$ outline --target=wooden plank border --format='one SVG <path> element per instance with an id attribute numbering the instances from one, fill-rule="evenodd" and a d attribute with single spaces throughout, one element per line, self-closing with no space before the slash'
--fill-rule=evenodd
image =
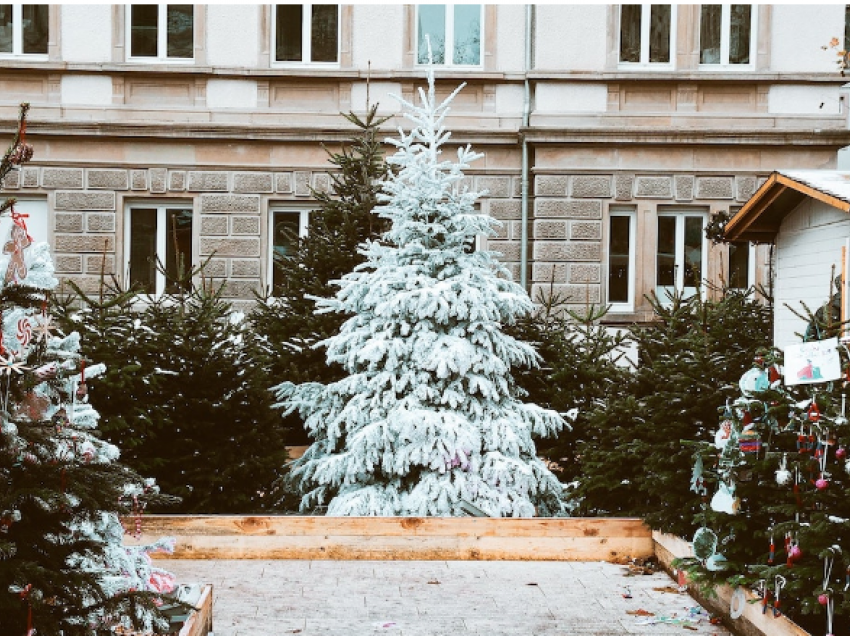
<path id="1" fill-rule="evenodd" d="M 213 617 L 213 587 L 210 583 L 203 586 L 201 595 L 195 607 L 195 611 L 191 614 L 179 632 L 179 636 L 206 636 L 213 631 L 213 625 L 212 621 Z"/>
<path id="2" fill-rule="evenodd" d="M 221 515 L 195 516 L 150 515 L 143 517 L 141 537 L 124 537 L 127 544 L 145 544 L 164 536 L 175 536 L 176 542 L 174 555 L 152 555 L 164 558 L 203 559 L 476 560 L 533 560 L 625 562 L 633 558 L 646 558 L 654 554 L 651 531 L 638 519 L 610 518 L 502 518 L 376 517 L 227 516 Z"/>
<path id="3" fill-rule="evenodd" d="M 742 616 L 733 620 L 730 615 L 730 606 L 734 588 L 728 584 L 715 588 L 716 596 L 710 597 L 701 593 L 696 585 L 688 585 L 688 591 L 699 603 L 715 614 L 723 618 L 724 623 L 736 634 L 743 636 L 811 636 L 809 632 L 805 631 L 784 615 L 774 617 L 772 612 L 762 613 L 762 607 L 755 594 L 747 590 L 745 591 L 747 602 L 744 606 Z M 692 544 L 676 536 L 653 531 L 652 535 L 657 558 L 664 568 L 673 575 L 672 559 L 693 556 Z"/>

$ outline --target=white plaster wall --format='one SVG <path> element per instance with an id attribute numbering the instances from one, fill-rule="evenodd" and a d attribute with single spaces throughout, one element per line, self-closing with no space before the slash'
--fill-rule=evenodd
<path id="1" fill-rule="evenodd" d="M 509 5 L 496 5 L 497 15 L 497 24 L 494 50 L 496 57 L 496 69 L 501 72 L 523 72 L 525 65 L 525 37 L 526 9 L 525 5 Z"/>
<path id="2" fill-rule="evenodd" d="M 768 99 L 768 112 L 774 114 L 811 114 L 832 115 L 840 113 L 839 89 L 835 86 L 814 85 L 814 86 L 788 84 L 790 85 L 774 85 L 769 88 Z"/>
<path id="3" fill-rule="evenodd" d="M 401 96 L 402 90 L 401 84 L 397 82 L 383 82 L 373 81 L 369 83 L 368 94 L 368 102 L 373 105 L 378 103 L 378 112 L 384 114 L 398 113 L 401 109 L 399 102 L 392 95 Z M 367 82 L 358 82 L 351 85 L 351 107 L 356 112 L 366 111 L 367 105 Z"/>
<path id="4" fill-rule="evenodd" d="M 257 97 L 258 93 L 256 80 L 238 80 L 211 78 L 207 80 L 206 97 L 207 106 L 212 109 L 223 108 L 230 108 L 253 109 L 257 107 Z"/>
<path id="5" fill-rule="evenodd" d="M 207 4 L 206 9 L 206 51 L 208 64 L 212 66 L 239 67 L 257 67 L 260 48 L 260 5 L 252 4 L 227 5 L 223 4 Z"/>
<path id="6" fill-rule="evenodd" d="M 76 105 L 107 106 L 112 104 L 113 90 L 112 76 L 106 75 L 100 75 L 88 74 L 76 75 L 62 75 L 60 85 L 60 97 L 62 105 Z"/>
<path id="7" fill-rule="evenodd" d="M 606 84 L 590 84 L 574 82 L 548 82 L 538 84 L 535 97 L 536 102 L 535 113 L 548 113 L 589 112 L 606 112 L 608 92 Z"/>
<path id="8" fill-rule="evenodd" d="M 521 116 L 523 110 L 524 88 L 521 84 L 500 84 L 496 86 L 495 98 L 496 106 L 496 112 L 504 116 Z"/>
<path id="9" fill-rule="evenodd" d="M 774 344 L 781 348 L 801 341 L 795 333 L 805 333 L 806 323 L 792 313 L 786 304 L 798 311 L 802 311 L 801 300 L 814 312 L 826 302 L 833 290 L 831 282 L 833 264 L 837 275 L 840 270 L 841 250 L 850 234 L 850 215 L 813 199 L 807 199 L 786 217 L 781 225 L 776 245 L 777 255 L 775 297 Z"/>
<path id="10" fill-rule="evenodd" d="M 61 54 L 64 62 L 99 63 L 112 61 L 112 16 L 113 6 L 108 4 L 91 5 L 75 4 L 60 4 Z"/>
<path id="11" fill-rule="evenodd" d="M 406 29 L 404 6 L 400 4 L 382 4 L 378 5 L 356 4 L 352 8 L 352 63 L 355 68 L 365 70 L 371 61 L 371 69 L 398 69 L 404 67 L 404 33 Z"/>
<path id="12" fill-rule="evenodd" d="M 773 4 L 772 9 L 771 52 L 771 70 L 775 72 L 837 72 L 835 49 L 825 51 L 820 47 L 827 46 L 832 38 L 838 38 L 843 47 L 845 5 Z"/>
<path id="13" fill-rule="evenodd" d="M 582 71 L 604 70 L 606 61 L 607 23 L 608 5 L 600 4 L 568 5 L 548 4 L 538 4 L 536 10 L 535 68 L 541 70 Z"/>

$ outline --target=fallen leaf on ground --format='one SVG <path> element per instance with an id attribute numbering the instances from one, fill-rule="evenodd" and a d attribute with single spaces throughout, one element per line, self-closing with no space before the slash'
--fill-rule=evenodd
<path id="1" fill-rule="evenodd" d="M 664 586 L 666 587 L 661 587 L 651 588 L 655 591 L 659 592 L 679 594 L 680 592 L 678 588 L 671 586 Z"/>
<path id="2" fill-rule="evenodd" d="M 630 615 L 643 616 L 655 616 L 655 614 L 646 610 L 642 609 L 635 610 L 629 610 L 625 612 Z"/>

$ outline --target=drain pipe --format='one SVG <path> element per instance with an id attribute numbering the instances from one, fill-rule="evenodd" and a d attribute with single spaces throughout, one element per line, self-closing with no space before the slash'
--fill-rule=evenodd
<path id="1" fill-rule="evenodd" d="M 521 219 L 520 272 L 520 285 L 528 291 L 528 240 L 529 206 L 529 152 L 528 143 L 525 132 L 521 132 L 522 142 L 521 189 Z M 527 3 L 525 21 L 525 58 L 524 91 L 522 122 L 523 129 L 527 129 L 530 123 L 531 93 L 528 75 L 532 66 L 532 35 L 533 5 Z"/>

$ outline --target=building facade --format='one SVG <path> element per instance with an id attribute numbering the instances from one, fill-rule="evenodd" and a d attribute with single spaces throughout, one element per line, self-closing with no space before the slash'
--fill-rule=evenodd
<path id="1" fill-rule="evenodd" d="M 364 112 L 370 102 L 392 118 L 385 126 L 389 137 L 404 121 L 392 93 L 413 101 L 417 87 L 424 86 L 427 34 L 437 66 L 438 93 L 446 94 L 465 81 L 448 121 L 454 143 L 470 143 L 485 155 L 467 174 L 471 187 L 487 190 L 480 209 L 503 222 L 497 235 L 481 242 L 502 253 L 514 276 L 533 293 L 553 288 L 578 307 L 588 302 L 611 304 L 611 322 L 643 321 L 652 316 L 645 294 L 724 280 L 739 286 L 766 282 L 768 248 L 748 245 L 713 246 L 701 231 L 713 214 L 739 208 L 774 169 L 835 168 L 838 150 L 850 144 L 836 51 L 845 44 L 845 5 L 87 5 L 6 5 L 0 9 L 0 118 L 11 132 L 20 101 L 32 103 L 28 133 L 36 158 L 2 185 L 30 215 L 31 234 L 51 242 L 58 275 L 94 291 L 103 274 L 142 284 L 150 295 L 170 292 L 168 279 L 153 266 L 156 257 L 168 268 L 206 261 L 205 277 L 225 283 L 225 295 L 242 304 L 274 285 L 273 253 L 287 250 L 287 230 L 304 231 L 316 191 L 329 188 L 326 146 L 331 148 L 352 133 L 340 112 Z"/>

